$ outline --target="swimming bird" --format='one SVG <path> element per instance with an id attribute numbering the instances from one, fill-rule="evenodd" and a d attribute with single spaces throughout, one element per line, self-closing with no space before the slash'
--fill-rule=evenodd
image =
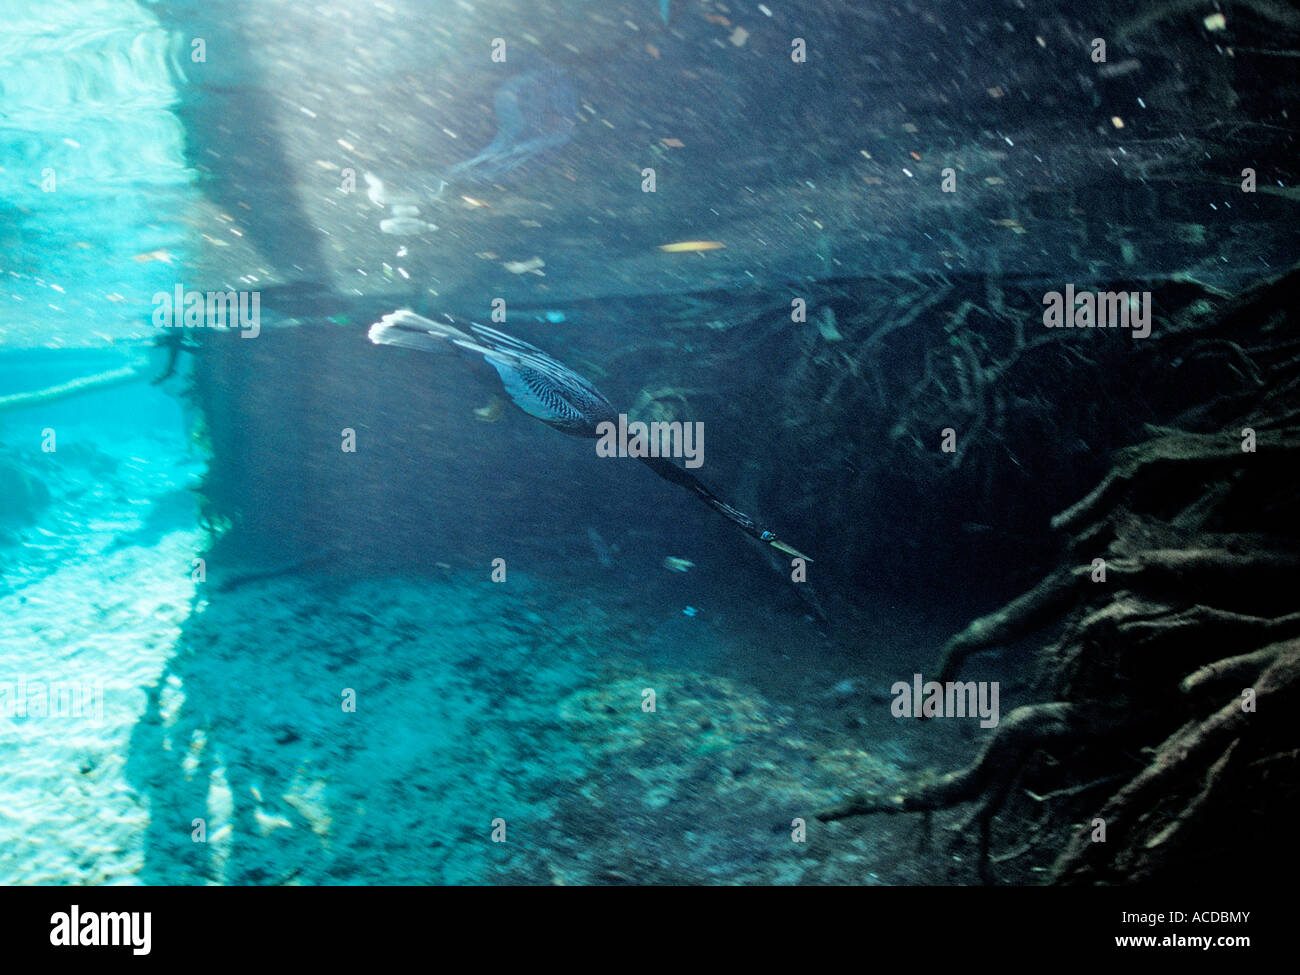
<path id="1" fill-rule="evenodd" d="M 569 435 L 599 440 L 603 423 L 618 424 L 618 413 L 610 401 L 586 379 L 538 348 L 494 328 L 475 323 L 458 323 L 448 315 L 445 322 L 435 321 L 404 308 L 384 316 L 368 330 L 371 342 L 433 353 L 451 347 L 465 354 L 480 356 L 495 369 L 510 399 L 524 412 Z M 644 456 L 639 458 L 662 478 L 690 490 L 705 503 L 753 537 L 791 555 L 813 561 L 779 539 L 774 532 L 759 528 L 750 517 L 722 501 L 691 473 L 667 458 Z"/>

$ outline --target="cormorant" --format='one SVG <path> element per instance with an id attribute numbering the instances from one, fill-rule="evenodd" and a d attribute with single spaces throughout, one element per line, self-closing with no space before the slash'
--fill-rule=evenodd
<path id="1" fill-rule="evenodd" d="M 509 396 L 524 412 L 568 434 L 591 439 L 600 438 L 599 426 L 604 423 L 618 424 L 618 413 L 608 399 L 587 380 L 538 348 L 495 329 L 470 322 L 463 327 L 435 321 L 404 309 L 386 315 L 368 330 L 371 342 L 425 351 L 439 351 L 449 344 L 468 354 L 479 355 L 495 368 Z M 658 476 L 687 489 L 751 536 L 789 554 L 813 561 L 777 538 L 776 533 L 759 528 L 750 517 L 723 502 L 687 470 L 663 457 L 640 457 Z"/>

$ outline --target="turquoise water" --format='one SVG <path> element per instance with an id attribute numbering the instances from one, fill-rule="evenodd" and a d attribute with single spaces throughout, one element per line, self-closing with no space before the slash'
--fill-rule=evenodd
<path id="1" fill-rule="evenodd" d="M 330 4 L 0 0 L 0 696 L 0 882 L 9 884 L 972 883 L 972 862 L 913 857 L 920 826 L 901 817 L 820 825 L 814 813 L 850 792 L 965 762 L 985 739 L 976 725 L 900 723 L 888 711 L 891 682 L 931 663 L 947 636 L 1033 575 L 1047 516 L 1079 496 L 1105 450 L 1132 441 L 1148 414 L 1086 421 L 1099 446 L 1016 444 L 971 492 L 910 503 L 925 474 L 872 466 L 912 437 L 909 369 L 948 376 L 962 322 L 986 322 L 982 350 L 1019 343 L 1042 290 L 1064 280 L 1229 292 L 1296 259 L 1288 155 L 1256 76 L 1211 62 L 1205 93 L 1168 82 L 1161 58 L 1204 57 L 1211 44 L 1193 23 L 1165 53 L 1135 25 L 1118 48 L 1152 67 L 1101 72 L 1080 53 L 1087 31 L 1057 10 L 941 4 L 923 18 L 907 5 L 669 3 L 664 0 Z M 513 408 L 484 362 L 371 345 L 369 325 L 398 307 L 486 322 L 540 347 L 643 419 L 706 423 L 704 480 L 719 501 L 796 548 L 791 554 L 635 463 L 618 466 Z M 256 296 L 256 327 L 190 328 L 157 319 L 177 294 Z M 1012 653 L 976 661 L 977 676 L 1005 680 L 1004 714 L 1027 692 Z M 1241 88 L 1240 129 L 1201 109 L 1216 80 Z M 1042 491 L 1006 467 L 1064 455 Z M 1234 185 L 1248 162 L 1273 192 L 1241 198 Z M 989 559 L 1014 547 L 1025 563 L 993 573 Z M 790 574 L 800 552 L 814 556 L 807 585 Z"/>

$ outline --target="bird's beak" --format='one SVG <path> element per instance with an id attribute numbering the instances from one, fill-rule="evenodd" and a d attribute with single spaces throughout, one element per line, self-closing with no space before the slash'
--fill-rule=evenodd
<path id="1" fill-rule="evenodd" d="M 808 562 L 813 562 L 814 560 L 788 545 L 778 539 L 774 539 L 769 543 L 775 548 L 799 558 L 803 559 Z"/>

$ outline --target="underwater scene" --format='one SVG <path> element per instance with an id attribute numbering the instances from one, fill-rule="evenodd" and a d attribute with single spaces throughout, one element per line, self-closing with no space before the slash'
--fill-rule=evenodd
<path id="1" fill-rule="evenodd" d="M 411 0 L 0 0 L 0 883 L 7 885 L 1132 885 L 1250 878 L 1297 856 L 1300 801 L 1300 9 L 1272 0 Z"/>

